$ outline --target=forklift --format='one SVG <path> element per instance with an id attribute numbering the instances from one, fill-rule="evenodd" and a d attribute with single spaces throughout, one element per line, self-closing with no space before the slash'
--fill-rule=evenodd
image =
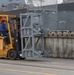
<path id="1" fill-rule="evenodd" d="M 15 15 L 0 15 L 0 21 L 1 19 L 1 18 L 5 17 L 7 22 L 8 35 L 8 39 L 7 36 L 0 35 L 0 58 L 6 58 L 14 60 L 15 59 L 24 59 L 28 57 L 41 57 L 43 56 L 44 48 L 44 39 L 42 35 L 43 35 L 43 30 L 41 28 L 41 23 L 42 25 L 41 21 L 42 17 L 41 14 L 35 13 L 27 13 L 23 14 L 20 14 L 20 17 L 16 17 Z M 9 40 L 9 43 L 6 42 Z M 41 46 L 38 46 L 39 45 Z"/>
<path id="2" fill-rule="evenodd" d="M 1 23 L 1 18 L 5 17 L 7 21 L 7 25 L 9 38 L 6 38 L 6 36 L 0 35 L 0 58 L 7 58 L 12 60 L 20 58 L 21 59 L 26 59 L 24 58 L 23 58 L 20 56 L 21 52 L 21 44 L 20 31 L 20 20 L 18 17 L 17 19 L 15 15 L 0 15 L 0 21 Z M 6 45 L 6 40 L 9 40 L 9 43 L 7 44 Z"/>

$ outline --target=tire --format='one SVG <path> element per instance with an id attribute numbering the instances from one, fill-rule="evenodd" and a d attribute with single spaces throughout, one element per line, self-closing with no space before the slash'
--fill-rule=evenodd
<path id="1" fill-rule="evenodd" d="M 20 56 L 20 60 L 23 60 L 27 58 L 21 58 Z"/>
<path id="2" fill-rule="evenodd" d="M 9 50 L 7 55 L 8 59 L 13 60 L 17 59 L 17 52 L 14 50 Z"/>

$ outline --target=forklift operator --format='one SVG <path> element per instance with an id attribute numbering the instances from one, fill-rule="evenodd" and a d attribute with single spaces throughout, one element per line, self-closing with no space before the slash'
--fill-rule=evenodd
<path id="1" fill-rule="evenodd" d="M 6 18 L 2 18 L 1 20 L 0 27 L 0 35 L 2 36 L 6 36 L 6 41 L 8 43 L 9 43 L 9 39 L 8 40 L 7 38 L 9 38 L 8 32 L 7 23 Z"/>
<path id="2" fill-rule="evenodd" d="M 2 18 L 1 20 L 0 27 L 0 35 L 6 36 L 8 32 L 7 25 L 6 27 L 7 23 L 6 18 Z"/>

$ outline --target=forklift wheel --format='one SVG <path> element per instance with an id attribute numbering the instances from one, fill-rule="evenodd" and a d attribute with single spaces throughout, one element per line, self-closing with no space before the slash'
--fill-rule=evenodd
<path id="1" fill-rule="evenodd" d="M 25 58 L 20 57 L 20 61 L 21 60 L 27 59 Z"/>
<path id="2" fill-rule="evenodd" d="M 8 56 L 7 54 L 8 59 L 14 60 L 17 59 L 17 52 L 14 50 L 9 50 L 8 52 Z"/>

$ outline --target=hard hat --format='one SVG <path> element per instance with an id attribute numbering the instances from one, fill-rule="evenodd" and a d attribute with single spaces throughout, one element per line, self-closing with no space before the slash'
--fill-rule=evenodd
<path id="1" fill-rule="evenodd" d="M 2 18 L 1 21 L 5 21 L 6 22 L 7 21 L 6 18 Z"/>

